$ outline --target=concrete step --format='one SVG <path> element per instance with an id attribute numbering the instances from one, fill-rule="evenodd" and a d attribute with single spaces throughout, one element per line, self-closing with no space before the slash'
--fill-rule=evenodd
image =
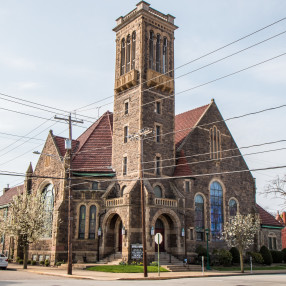
<path id="1" fill-rule="evenodd" d="M 201 266 L 200 265 L 196 265 L 189 264 L 185 265 L 170 265 L 166 266 L 167 269 L 173 272 L 183 272 L 190 271 L 201 272 L 202 270 Z"/>
<path id="2" fill-rule="evenodd" d="M 161 252 L 163 253 L 160 253 L 160 265 L 178 265 L 183 266 L 183 261 L 182 261 L 178 259 L 172 255 L 169 254 L 165 252 Z M 158 257 L 156 252 L 155 259 L 155 261 L 158 261 Z"/>

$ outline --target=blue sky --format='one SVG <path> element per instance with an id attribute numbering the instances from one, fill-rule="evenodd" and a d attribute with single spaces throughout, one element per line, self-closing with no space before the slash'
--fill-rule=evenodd
<path id="1" fill-rule="evenodd" d="M 9 95 L 66 110 L 74 110 L 78 108 L 113 95 L 114 80 L 115 34 L 112 30 L 115 26 L 115 19 L 130 12 L 139 1 L 109 1 L 41 0 L 0 0 L 0 92 Z M 268 0 L 187 1 L 167 1 L 155 0 L 149 2 L 153 8 L 176 17 L 175 22 L 179 27 L 175 34 L 175 66 L 177 67 L 285 17 L 286 1 Z M 208 103 L 214 98 L 224 118 L 235 116 L 279 105 L 286 103 L 286 55 L 267 63 L 228 78 L 176 96 L 176 114 Z M 286 33 L 273 39 L 214 65 L 176 80 L 176 93 L 260 62 L 286 52 Z M 285 139 L 286 107 L 256 115 L 230 121 L 227 124 L 239 147 Z M 65 124 L 51 122 L 5 111 L 0 109 L 0 132 L 45 139 L 50 128 L 57 134 L 68 135 Z M 36 140 L 14 142 L 15 138 L 0 133 L 0 170 L 24 172 L 32 160 L 34 167 L 38 157 L 32 154 L 32 150 L 41 150 L 42 141 Z M 286 19 L 280 23 L 220 51 L 175 71 L 177 76 L 181 75 L 273 36 L 286 30 Z M 270 211 L 275 212 L 284 208 L 282 201 L 259 194 L 270 179 L 285 173 L 285 168 L 267 171 L 253 172 L 258 187 L 257 202 Z M 244 156 L 250 169 L 285 165 L 286 151 L 282 150 L 258 155 Z M 0 94 L 0 107 L 49 118 L 54 114 L 12 103 L 3 100 Z M 99 109 L 100 114 L 112 108 L 112 99 L 90 106 L 91 110 L 82 110 L 77 112 L 95 118 L 98 114 L 98 105 L 107 104 Z M 257 148 L 242 150 L 242 154 L 286 147 L 286 142 Z M 9 183 L 11 187 L 20 182 L 20 178 L 0 176 L 0 189 Z M 74 137 L 78 136 L 84 129 L 75 126 Z M 38 129 L 27 135 L 32 130 L 41 125 Z M 88 126 L 90 122 L 85 122 L 84 126 Z"/>

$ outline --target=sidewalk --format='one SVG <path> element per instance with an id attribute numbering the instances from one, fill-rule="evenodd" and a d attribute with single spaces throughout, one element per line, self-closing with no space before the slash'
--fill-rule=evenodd
<path id="1" fill-rule="evenodd" d="M 224 272 L 211 270 L 211 271 L 204 272 L 204 277 L 201 272 L 164 272 L 160 273 L 160 278 L 157 273 L 148 273 L 148 277 L 145 279 L 143 273 L 113 273 L 90 271 L 77 269 L 73 269 L 73 275 L 67 275 L 67 270 L 54 267 L 34 266 L 28 265 L 28 269 L 24 270 L 22 265 L 14 264 L 10 263 L 8 267 L 11 269 L 15 269 L 18 271 L 23 271 L 35 273 L 43 275 L 47 275 L 58 276 L 77 279 L 102 280 L 160 280 L 169 279 L 190 278 L 227 276 L 248 275 L 271 274 L 286 274 L 286 270 L 259 270 L 255 271 L 251 274 L 249 270 L 244 273 L 236 272 Z"/>

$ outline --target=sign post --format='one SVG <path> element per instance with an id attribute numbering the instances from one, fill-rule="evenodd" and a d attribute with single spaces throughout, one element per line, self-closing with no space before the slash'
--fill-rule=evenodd
<path id="1" fill-rule="evenodd" d="M 160 254 L 159 246 L 162 242 L 163 241 L 163 237 L 162 234 L 158 233 L 155 236 L 155 243 L 157 244 L 158 250 L 158 276 L 160 276 L 160 256 L 159 252 Z"/>

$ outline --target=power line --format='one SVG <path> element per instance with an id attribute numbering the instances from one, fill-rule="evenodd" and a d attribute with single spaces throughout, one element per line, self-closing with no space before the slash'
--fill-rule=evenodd
<path id="1" fill-rule="evenodd" d="M 30 137 L 18 135 L 9 133 L 1 132 L 0 133 L 1 134 L 9 136 L 17 137 L 23 139 L 28 139 L 40 141 L 46 141 L 43 139 L 36 138 L 34 137 Z"/>
<path id="2" fill-rule="evenodd" d="M 215 53 L 232 45 L 251 36 L 268 28 L 285 20 L 286 18 L 286 17 L 284 17 L 274 22 L 255 31 L 240 38 L 225 45 L 199 57 L 187 62 L 187 63 L 181 65 L 169 71 L 151 79 L 149 81 L 161 76 L 161 75 L 165 75 L 170 73 L 185 66 L 197 61 L 203 58 Z M 101 102 L 105 100 L 113 97 L 113 94 L 112 96 L 105 97 L 105 98 L 100 100 L 84 106 L 76 109 L 77 110 L 83 109 L 84 108 L 95 104 Z M 148 82 L 148 80 L 133 86 L 136 87 L 142 85 Z M 127 91 L 123 91 L 117 94 L 118 95 L 119 95 L 124 92 L 126 92 Z"/>

